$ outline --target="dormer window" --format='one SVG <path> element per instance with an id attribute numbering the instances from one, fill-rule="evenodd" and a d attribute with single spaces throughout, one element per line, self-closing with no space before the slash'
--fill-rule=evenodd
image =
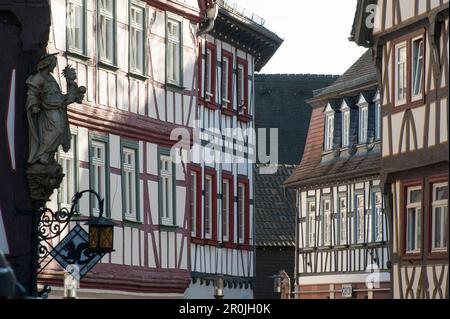
<path id="1" fill-rule="evenodd" d="M 368 138 L 368 106 L 366 105 L 367 106 L 360 107 L 360 111 L 359 128 L 359 136 L 360 138 L 358 143 L 363 144 L 367 143 Z"/>
<path id="2" fill-rule="evenodd" d="M 374 102 L 375 120 L 375 140 L 380 140 L 381 138 L 381 112 L 380 95 L 378 91 L 373 102 Z"/>
<path id="3" fill-rule="evenodd" d="M 358 133 L 359 139 L 359 144 L 366 144 L 368 141 L 368 122 L 369 104 L 366 100 L 363 94 L 361 94 L 358 104 L 357 104 L 359 108 L 359 130 L 358 128 L 359 135 Z"/>
<path id="4" fill-rule="evenodd" d="M 330 114 L 326 114 L 325 127 L 325 151 L 330 151 L 333 149 L 333 145 L 334 125 L 334 113 L 328 113 Z"/>
<path id="5" fill-rule="evenodd" d="M 350 109 L 345 100 L 344 100 L 341 107 L 342 121 L 342 148 L 346 148 L 350 146 Z"/>

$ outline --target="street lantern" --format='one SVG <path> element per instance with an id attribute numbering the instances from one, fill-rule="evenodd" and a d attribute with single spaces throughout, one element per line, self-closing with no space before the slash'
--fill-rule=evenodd
<path id="1" fill-rule="evenodd" d="M 104 199 L 100 199 L 99 195 L 95 192 L 88 190 L 96 196 L 99 206 L 99 216 L 92 218 L 85 224 L 89 226 L 89 250 L 93 252 L 102 253 L 109 253 L 114 251 L 113 234 L 114 228 L 114 224 L 111 219 L 103 218 L 104 203 Z"/>
<path id="2" fill-rule="evenodd" d="M 113 235 L 114 223 L 109 219 L 100 216 L 92 219 L 85 224 L 89 226 L 89 250 L 94 252 L 103 253 L 109 253 L 114 251 L 113 239 Z"/>

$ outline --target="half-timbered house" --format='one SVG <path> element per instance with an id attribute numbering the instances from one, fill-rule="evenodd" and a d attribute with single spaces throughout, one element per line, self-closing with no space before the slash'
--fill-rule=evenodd
<path id="1" fill-rule="evenodd" d="M 449 77 L 449 0 L 433 1 L 372 0 L 358 2 L 352 38 L 357 44 L 372 48 L 376 57 L 376 65 L 379 76 L 382 125 L 382 149 L 381 176 L 386 205 L 392 232 L 392 288 L 394 298 L 449 298 L 449 272 L 448 175 L 449 153 L 448 145 Z"/>
<path id="2" fill-rule="evenodd" d="M 380 107 L 377 77 L 369 49 L 357 62 L 329 87 L 314 92 L 314 97 L 308 101 L 313 108 L 309 130 L 304 153 L 299 166 L 285 183 L 286 187 L 297 189 L 297 197 L 296 201 L 298 209 L 296 233 L 295 296 L 300 299 L 337 298 L 385 298 L 390 296 L 389 255 L 388 247 L 389 237 L 388 227 L 384 212 L 384 204 L 379 174 L 380 166 Z"/>
<path id="3" fill-rule="evenodd" d="M 264 27 L 264 20 L 255 15 L 248 15 L 236 5 L 222 0 L 216 0 L 209 4 L 212 9 L 216 5 L 216 17 L 214 24 L 210 24 L 201 29 L 198 41 L 198 109 L 195 128 L 198 132 L 189 173 L 191 204 L 191 259 L 192 281 L 185 294 L 186 298 L 213 298 L 215 291 L 214 284 L 218 278 L 224 279 L 224 298 L 252 298 L 255 262 L 253 220 L 254 209 L 253 168 L 255 151 L 254 134 L 254 73 L 261 70 L 283 42 L 279 37 Z"/>
<path id="4" fill-rule="evenodd" d="M 190 280 L 190 237 L 188 184 L 189 176 L 186 162 L 176 163 L 170 149 L 176 141 L 170 139 L 173 128 L 182 128 L 192 131 L 197 105 L 196 77 L 197 47 L 197 32 L 200 16 L 198 3 L 194 0 L 173 1 L 109 0 L 51 0 L 52 24 L 48 51 L 58 53 L 58 64 L 55 75 L 65 91 L 65 81 L 60 73 L 66 65 L 72 65 L 78 73 L 78 84 L 88 87 L 83 104 L 71 105 L 68 110 L 72 134 L 72 147 L 69 153 L 59 152 L 58 159 L 64 169 L 65 177 L 59 191 L 53 195 L 52 207 L 56 209 L 70 205 L 73 194 L 78 190 L 93 189 L 105 200 L 106 215 L 114 221 L 114 252 L 105 256 L 102 260 L 81 282 L 78 297 L 122 298 L 183 297 Z M 53 293 L 61 293 L 62 275 L 52 263 L 39 275 L 40 284 L 51 284 Z M 82 221 L 99 212 L 96 200 L 87 196 L 80 199 L 78 220 Z"/>

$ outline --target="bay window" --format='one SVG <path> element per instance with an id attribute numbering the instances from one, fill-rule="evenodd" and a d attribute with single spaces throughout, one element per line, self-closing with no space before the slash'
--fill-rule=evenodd
<path id="1" fill-rule="evenodd" d="M 350 145 L 349 133 L 350 129 L 350 110 L 346 110 L 342 112 L 342 147 L 349 147 Z"/>
<path id="2" fill-rule="evenodd" d="M 359 144 L 364 144 L 368 142 L 368 105 L 366 104 L 359 107 Z"/>

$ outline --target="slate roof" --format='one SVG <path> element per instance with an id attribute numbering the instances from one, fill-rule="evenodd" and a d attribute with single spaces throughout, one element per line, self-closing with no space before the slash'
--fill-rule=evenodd
<path id="1" fill-rule="evenodd" d="M 257 74 L 255 77 L 255 120 L 256 128 L 278 128 L 278 139 L 279 143 L 278 152 L 279 157 L 278 163 L 283 164 L 298 165 L 298 159 L 302 156 L 308 130 L 311 114 L 311 106 L 305 101 L 313 97 L 313 91 L 329 85 L 338 79 L 338 75 L 292 74 Z"/>
<path id="2" fill-rule="evenodd" d="M 320 98 L 320 97 L 340 92 L 350 90 L 354 88 L 363 84 L 370 83 L 377 83 L 377 72 L 373 61 L 371 49 L 368 49 L 347 71 L 332 84 L 330 86 L 314 91 L 314 98 Z"/>
<path id="3" fill-rule="evenodd" d="M 288 165 L 276 165 L 278 168 L 277 174 L 270 175 L 258 174 L 258 169 L 265 166 L 261 165 L 257 165 L 257 174 L 255 174 L 255 238 L 256 246 L 289 247 L 295 246 L 295 224 L 296 208 L 295 191 L 291 189 L 284 189 L 283 183 L 293 172 L 296 166 Z"/>
<path id="4" fill-rule="evenodd" d="M 343 98 L 345 96 L 356 96 L 363 91 L 359 88 L 365 87 L 364 91 L 375 92 L 377 85 L 376 76 L 376 72 L 372 62 L 371 51 L 368 50 L 335 82 L 331 86 L 316 92 L 315 97 L 308 101 L 316 106 L 313 109 L 305 149 L 300 164 L 290 177 L 283 183 L 287 187 L 310 187 L 321 183 L 346 181 L 351 178 L 378 175 L 380 170 L 381 158 L 379 152 L 368 152 L 347 157 L 339 157 L 329 161 L 322 162 L 324 131 L 324 124 L 325 120 L 323 112 L 325 106 L 330 100 Z M 342 92 L 347 92 L 347 95 L 343 95 Z"/>

